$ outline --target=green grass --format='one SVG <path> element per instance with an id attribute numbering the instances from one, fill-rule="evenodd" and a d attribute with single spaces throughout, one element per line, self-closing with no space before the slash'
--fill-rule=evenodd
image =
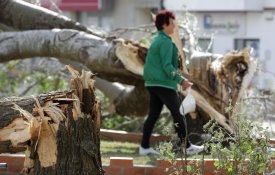
<path id="1" fill-rule="evenodd" d="M 153 155 L 144 156 L 140 156 L 138 153 L 139 144 L 135 143 L 125 142 L 109 141 L 101 140 L 101 147 L 100 145 L 101 152 L 102 164 L 105 165 L 109 165 L 110 161 L 109 162 L 110 157 L 132 157 L 134 160 L 134 165 L 155 165 L 156 163 L 156 161 L 159 156 Z"/>
<path id="2" fill-rule="evenodd" d="M 101 140 L 101 146 L 100 144 L 102 163 L 104 165 L 109 165 L 110 161 L 110 157 L 129 157 L 133 158 L 134 164 L 135 165 L 156 165 L 156 160 L 161 157 L 157 155 L 153 155 L 141 156 L 138 154 L 138 150 L 140 145 L 137 143 L 123 142 L 111 141 Z M 187 158 L 197 159 L 201 159 L 202 157 L 202 155 L 194 155 L 196 156 L 189 157 Z M 210 158 L 210 155 L 206 155 L 205 158 Z"/>

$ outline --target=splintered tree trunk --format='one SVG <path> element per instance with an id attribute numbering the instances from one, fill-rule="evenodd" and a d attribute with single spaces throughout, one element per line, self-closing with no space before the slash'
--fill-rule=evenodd
<path id="1" fill-rule="evenodd" d="M 91 79 L 92 73 L 83 71 L 81 75 L 71 67 L 67 67 L 73 76 L 71 83 L 72 91 L 59 92 L 55 92 L 41 95 L 37 97 L 15 98 L 17 97 L 2 99 L 0 101 L 0 153 L 9 152 L 16 152 L 20 150 L 25 149 L 26 156 L 24 166 L 24 174 L 50 175 L 58 175 L 95 174 L 97 175 L 104 174 L 101 161 L 99 132 L 100 130 L 100 106 L 94 95 L 93 80 Z"/>
<path id="2" fill-rule="evenodd" d="M 88 115 L 84 115 L 83 117 L 76 121 L 73 118 L 72 106 L 69 106 L 65 111 L 67 115 L 68 122 L 68 126 L 64 123 L 59 123 L 59 129 L 56 135 L 57 153 L 57 157 L 56 164 L 51 166 L 45 167 L 40 162 L 38 154 L 34 154 L 34 167 L 35 173 L 40 175 L 45 174 L 53 175 L 52 174 L 76 175 L 74 174 L 104 174 L 101 165 L 101 160 L 99 146 L 100 148 L 99 139 L 99 134 L 95 122 L 92 117 Z M 44 153 L 47 154 L 47 152 Z"/>

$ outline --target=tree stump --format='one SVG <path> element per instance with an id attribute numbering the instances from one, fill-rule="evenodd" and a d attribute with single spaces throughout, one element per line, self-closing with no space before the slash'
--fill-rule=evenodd
<path id="1" fill-rule="evenodd" d="M 11 153 L 25 150 L 25 160 L 23 174 L 55 175 L 77 175 L 75 174 L 91 175 L 95 174 L 97 175 L 104 174 L 101 161 L 99 132 L 100 130 L 100 103 L 95 99 L 93 81 L 91 72 L 83 71 L 81 75 L 69 65 L 67 67 L 72 75 L 71 86 L 72 90 L 60 92 L 54 92 L 40 95 L 36 97 L 23 97 L 25 98 L 13 97 L 0 99 L 0 153 L 8 152 Z"/>

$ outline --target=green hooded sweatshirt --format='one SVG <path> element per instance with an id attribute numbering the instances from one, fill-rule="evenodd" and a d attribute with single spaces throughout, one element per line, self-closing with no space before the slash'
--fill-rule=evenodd
<path id="1" fill-rule="evenodd" d="M 146 61 L 144 68 L 144 73 L 143 77 L 145 81 L 145 86 L 159 86 L 177 90 L 177 84 L 181 84 L 182 80 L 186 79 L 181 75 L 180 74 L 178 70 L 178 50 L 174 43 L 172 41 L 170 37 L 162 31 L 159 31 L 153 40 L 147 54 Z"/>

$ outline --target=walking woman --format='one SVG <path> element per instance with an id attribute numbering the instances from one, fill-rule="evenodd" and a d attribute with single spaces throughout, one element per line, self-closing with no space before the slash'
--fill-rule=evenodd
<path id="1" fill-rule="evenodd" d="M 147 54 L 146 62 L 144 68 L 144 75 L 145 85 L 149 92 L 150 96 L 149 114 L 144 124 L 143 131 L 143 136 L 139 150 L 139 155 L 155 154 L 159 154 L 158 152 L 150 147 L 150 138 L 155 124 L 159 117 L 163 107 L 165 104 L 172 114 L 175 130 L 179 138 L 179 145 L 186 145 L 186 150 L 187 154 L 194 154 L 202 151 L 204 147 L 191 144 L 186 138 L 186 126 L 184 122 L 184 116 L 179 113 L 180 105 L 181 103 L 177 93 L 177 87 L 179 84 L 184 91 L 193 84 L 181 75 L 178 70 L 178 49 L 172 41 L 169 35 L 174 32 L 175 23 L 174 25 L 175 16 L 172 12 L 164 10 L 159 12 L 156 16 L 155 25 L 158 31 L 152 42 Z"/>

